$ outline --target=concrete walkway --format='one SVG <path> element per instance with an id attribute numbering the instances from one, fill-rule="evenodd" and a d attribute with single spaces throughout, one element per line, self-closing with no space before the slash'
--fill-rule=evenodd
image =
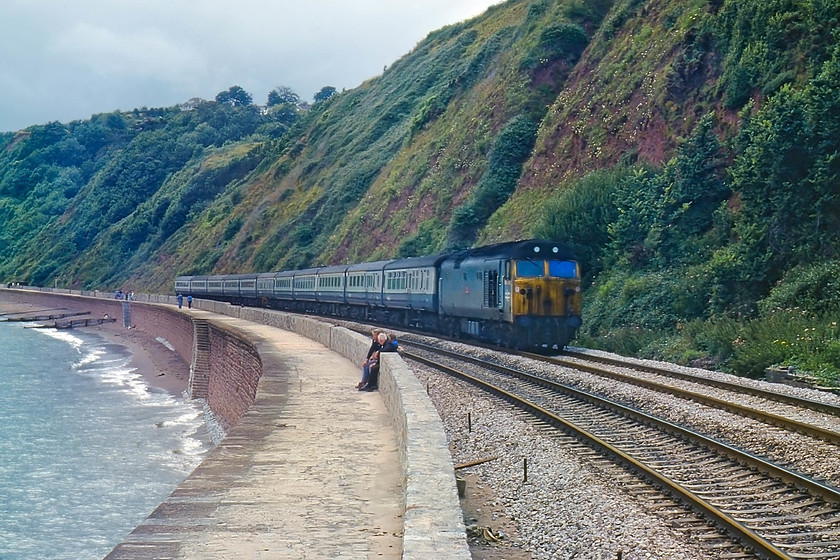
<path id="1" fill-rule="evenodd" d="M 155 511 L 107 556 L 106 560 L 139 559 L 398 559 L 402 556 L 403 493 L 397 440 L 380 393 L 357 392 L 354 387 L 360 376 L 359 367 L 317 343 L 287 331 L 192 309 L 189 314 L 223 323 L 246 332 L 259 351 L 264 367 L 255 401 L 246 414 L 192 474 Z"/>

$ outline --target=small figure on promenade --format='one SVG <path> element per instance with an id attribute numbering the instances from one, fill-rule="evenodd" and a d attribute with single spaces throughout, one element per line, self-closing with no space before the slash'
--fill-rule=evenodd
<path id="1" fill-rule="evenodd" d="M 183 295 L 180 293 L 178 293 L 177 296 L 177 304 L 179 309 L 181 309 L 183 304 Z"/>
<path id="2" fill-rule="evenodd" d="M 187 300 L 188 308 L 192 309 L 191 308 L 193 299 L 191 295 L 189 295 L 187 296 Z"/>

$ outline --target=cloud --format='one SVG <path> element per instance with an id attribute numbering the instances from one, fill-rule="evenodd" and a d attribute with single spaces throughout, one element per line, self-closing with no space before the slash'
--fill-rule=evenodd
<path id="1" fill-rule="evenodd" d="M 306 100 L 325 85 L 349 89 L 374 76 L 409 51 L 432 31 L 478 14 L 498 0 L 310 0 L 250 0 L 246 3 L 215 0 L 4 0 L 0 26 L 0 131 L 14 130 L 33 124 L 89 118 L 91 114 L 142 107 L 171 106 L 195 97 L 208 99 L 236 84 L 252 94 L 256 103 L 264 103 L 269 91 L 278 86 L 290 87 Z"/>
<path id="2" fill-rule="evenodd" d="M 95 76 L 109 79 L 120 78 L 145 79 L 151 77 L 163 81 L 179 82 L 187 75 L 204 73 L 208 62 L 193 45 L 171 39 L 165 35 L 161 29 L 147 28 L 119 34 L 113 30 L 84 23 L 80 23 L 56 35 L 47 49 L 48 53 Z"/>

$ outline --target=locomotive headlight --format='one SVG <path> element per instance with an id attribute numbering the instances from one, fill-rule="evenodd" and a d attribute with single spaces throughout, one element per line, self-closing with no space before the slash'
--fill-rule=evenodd
<path id="1" fill-rule="evenodd" d="M 555 246 L 555 247 L 552 248 L 552 252 L 556 254 L 559 252 L 559 248 Z"/>
<path id="2" fill-rule="evenodd" d="M 539 253 L 540 251 L 540 247 L 536 246 L 535 246 L 533 250 L 534 250 L 535 253 Z"/>

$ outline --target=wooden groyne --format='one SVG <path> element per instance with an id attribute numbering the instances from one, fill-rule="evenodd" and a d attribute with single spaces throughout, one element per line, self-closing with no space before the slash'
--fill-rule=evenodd
<path id="1" fill-rule="evenodd" d="M 73 311 L 68 311 L 61 309 L 54 309 L 52 310 L 45 310 L 11 313 L 4 317 L 0 317 L 0 321 L 17 322 L 37 322 L 63 319 L 69 317 L 73 317 L 86 315 L 90 315 L 90 311 L 83 311 L 79 312 Z"/>
<path id="2" fill-rule="evenodd" d="M 68 329 L 79 328 L 100 325 L 106 323 L 115 322 L 117 318 L 106 317 L 100 318 L 88 318 L 76 320 L 62 321 L 55 321 L 52 323 L 40 323 L 23 327 L 25 328 L 45 328 Z"/>
<path id="3" fill-rule="evenodd" d="M 105 315 L 101 317 L 88 317 L 92 313 L 88 311 L 71 311 L 63 309 L 46 309 L 11 312 L 0 314 L 0 321 L 11 322 L 25 322 L 34 324 L 25 326 L 24 328 L 45 328 L 68 329 L 78 328 L 101 325 L 105 323 L 115 322 L 116 318 Z M 80 319 L 74 319 L 74 317 L 85 317 Z"/>
<path id="4" fill-rule="evenodd" d="M 26 309 L 25 311 L 20 309 L 8 310 L 0 312 L 0 321 L 8 321 L 7 316 L 13 316 L 24 315 L 34 313 L 40 313 L 58 311 L 65 311 L 66 308 L 48 308 L 44 309 L 37 309 L 39 310 Z"/>

